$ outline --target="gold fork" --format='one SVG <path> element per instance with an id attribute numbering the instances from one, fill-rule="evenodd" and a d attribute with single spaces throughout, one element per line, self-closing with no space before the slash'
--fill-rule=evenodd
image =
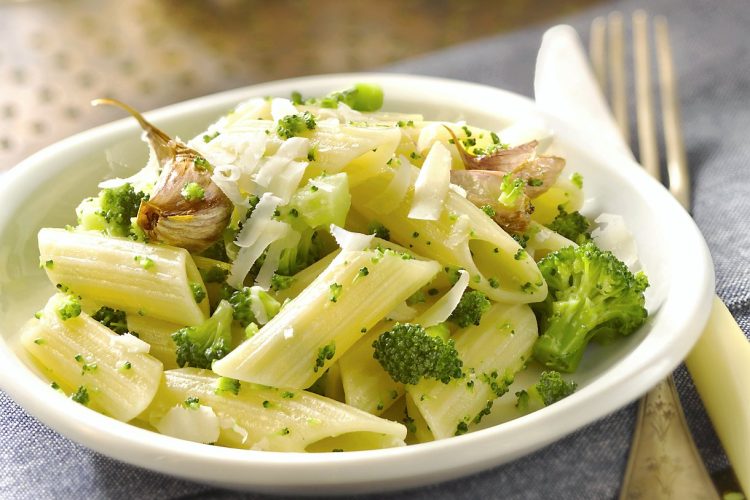
<path id="1" fill-rule="evenodd" d="M 660 499 L 695 498 L 718 499 L 719 496 L 695 446 L 681 407 L 672 376 L 655 386 L 640 402 L 635 433 L 619 499 Z M 689 176 L 681 130 L 675 79 L 667 23 L 662 16 L 653 20 L 654 29 L 669 189 L 678 201 L 688 210 L 690 205 Z M 590 34 L 590 57 L 595 74 L 604 93 L 609 88 L 610 104 L 625 143 L 630 144 L 630 124 L 628 114 L 627 75 L 625 60 L 624 23 L 621 13 L 612 13 L 606 18 L 597 18 L 592 22 Z M 643 10 L 633 13 L 632 27 L 637 128 L 640 162 L 650 175 L 661 181 L 654 107 L 651 92 L 651 69 L 648 18 Z"/>

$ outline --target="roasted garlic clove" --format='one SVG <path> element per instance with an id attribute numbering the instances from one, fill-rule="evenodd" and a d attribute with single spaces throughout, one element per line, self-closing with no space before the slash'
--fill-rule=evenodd
<path id="1" fill-rule="evenodd" d="M 175 140 L 150 123 L 135 109 L 115 99 L 99 99 L 92 101 L 93 105 L 107 104 L 117 106 L 129 112 L 138 122 L 143 129 L 162 169 L 158 180 L 149 199 L 141 202 L 136 222 L 152 240 L 184 248 L 192 252 L 202 251 L 220 238 L 230 219 L 233 207 L 232 203 L 211 179 L 212 167 L 198 152 Z"/>

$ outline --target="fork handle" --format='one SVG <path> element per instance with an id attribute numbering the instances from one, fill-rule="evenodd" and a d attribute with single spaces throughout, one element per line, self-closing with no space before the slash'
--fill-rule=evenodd
<path id="1" fill-rule="evenodd" d="M 715 296 L 709 320 L 702 334 L 685 361 L 687 367 L 731 463 L 740 484 L 746 494 L 750 494 L 750 386 L 750 343 L 722 301 Z"/>
<path id="2" fill-rule="evenodd" d="M 682 409 L 672 376 L 661 382 L 640 400 L 635 433 L 619 500 L 686 499 L 718 499 L 719 497 L 696 449 Z"/>

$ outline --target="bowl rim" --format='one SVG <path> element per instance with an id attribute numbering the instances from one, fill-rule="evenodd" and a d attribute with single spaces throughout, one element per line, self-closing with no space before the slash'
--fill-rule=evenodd
<path id="1" fill-rule="evenodd" d="M 714 274 L 707 246 L 694 222 L 664 188 L 645 173 L 633 160 L 623 157 L 608 161 L 615 174 L 638 186 L 644 198 L 658 205 L 660 217 L 669 220 L 692 249 L 691 259 L 698 263 L 691 277 L 670 285 L 670 291 L 681 286 L 680 300 L 691 299 L 681 305 L 668 297 L 663 306 L 680 312 L 672 329 L 680 332 L 679 339 L 658 339 L 653 342 L 658 351 L 641 353 L 637 369 L 625 367 L 613 374 L 607 385 L 596 379 L 579 391 L 556 404 L 507 423 L 449 439 L 394 449 L 355 452 L 318 454 L 263 452 L 214 447 L 175 439 L 104 416 L 66 399 L 54 400 L 46 385 L 15 355 L 3 336 L 0 341 L 0 388 L 35 417 L 67 437 L 94 450 L 124 462 L 187 479 L 238 488 L 289 493 L 313 493 L 308 488 L 316 486 L 314 493 L 357 493 L 400 489 L 455 478 L 512 460 L 544 446 L 608 414 L 639 397 L 667 375 L 681 362 L 697 339 L 708 318 L 714 287 Z M 490 86 L 443 78 L 383 73 L 346 73 L 287 79 L 227 91 L 173 104 L 145 114 L 156 123 L 209 110 L 227 109 L 250 96 L 289 95 L 290 90 L 304 90 L 315 85 L 338 89 L 360 80 L 376 81 L 384 86 L 387 100 L 390 89 L 409 89 L 412 94 L 425 87 L 447 96 L 470 96 L 470 108 L 484 98 L 496 99 L 544 118 L 564 144 L 583 145 L 576 127 L 540 110 L 531 99 Z M 21 188 L 39 175 L 53 176 L 71 165 L 49 168 L 50 161 L 71 148 L 88 151 L 123 138 L 138 128 L 126 118 L 73 135 L 36 153 L 5 174 L 0 194 L 17 200 L 24 195 Z M 594 157 L 608 157 L 604 145 L 591 141 L 585 145 Z M 0 215 L 0 228 L 5 227 L 5 215 Z M 648 335 L 633 351 L 650 341 Z M 633 352 L 620 362 L 632 361 Z"/>

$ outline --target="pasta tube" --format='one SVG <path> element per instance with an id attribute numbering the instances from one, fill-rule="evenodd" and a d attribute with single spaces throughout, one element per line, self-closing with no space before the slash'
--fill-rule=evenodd
<path id="1" fill-rule="evenodd" d="M 255 335 L 213 365 L 214 372 L 224 376 L 276 387 L 307 388 L 367 331 L 387 314 L 431 279 L 440 268 L 437 262 L 413 259 L 394 251 L 381 249 L 362 251 L 342 251 L 326 269 L 298 296 L 289 303 Z"/>
<path id="2" fill-rule="evenodd" d="M 216 444 L 231 447 L 258 450 L 296 452 L 313 451 L 353 450 L 399 446 L 404 444 L 407 429 L 401 424 L 376 417 L 341 403 L 307 391 L 277 389 L 248 383 L 232 384 L 227 388 L 220 384 L 228 382 L 207 370 L 185 368 L 165 371 L 162 384 L 147 413 L 150 424 L 168 433 L 177 429 L 164 427 L 163 420 L 171 411 L 186 412 L 179 408 L 192 407 L 187 409 L 187 415 L 204 405 L 215 417 L 202 420 L 207 426 L 215 425 Z M 202 417 L 195 411 L 193 419 Z"/>
<path id="3" fill-rule="evenodd" d="M 407 392 L 437 440 L 468 432 L 468 426 L 478 424 L 485 415 L 489 414 L 494 400 L 504 394 L 518 371 L 522 369 L 531 354 L 531 349 L 537 337 L 537 325 L 535 316 L 527 305 L 494 304 L 484 315 L 479 326 L 472 326 L 462 330 L 453 336 L 458 353 L 464 364 L 465 377 L 453 380 L 447 384 L 431 379 L 424 379 L 414 386 L 407 386 Z"/>
<path id="4" fill-rule="evenodd" d="M 52 381 L 69 393 L 76 393 L 76 400 L 95 410 L 123 421 L 129 421 L 142 412 L 150 403 L 158 387 L 162 372 L 162 363 L 148 354 L 148 345 L 130 335 L 118 335 L 84 313 L 63 321 L 57 310 L 65 301 L 65 295 L 56 294 L 49 301 L 38 319 L 32 319 L 24 328 L 21 334 L 21 343 L 44 369 Z"/>
<path id="5" fill-rule="evenodd" d="M 408 214 L 410 209 L 413 189 L 409 190 L 399 205 L 375 208 L 369 202 L 383 190 L 389 180 L 387 176 L 380 175 L 352 188 L 352 207 L 368 220 L 384 220 L 392 240 L 426 257 L 434 259 L 445 265 L 457 266 L 466 270 L 471 275 L 470 286 L 485 293 L 492 300 L 510 303 L 528 303 L 542 301 L 547 294 L 546 284 L 534 261 L 526 255 L 516 241 L 503 230 L 479 208 L 456 192 L 449 190 L 446 199 L 445 208 L 437 221 L 409 219 Z"/>
<path id="6" fill-rule="evenodd" d="M 205 297 L 205 287 L 198 270 L 188 252 L 184 249 L 163 245 L 149 245 L 125 239 L 104 236 L 94 232 L 74 232 L 61 229 L 44 228 L 40 230 L 38 237 L 41 260 L 50 280 L 60 289 L 67 290 L 103 305 L 123 310 L 132 314 L 143 314 L 169 322 L 191 325 L 201 324 L 207 317 L 209 304 Z"/>

